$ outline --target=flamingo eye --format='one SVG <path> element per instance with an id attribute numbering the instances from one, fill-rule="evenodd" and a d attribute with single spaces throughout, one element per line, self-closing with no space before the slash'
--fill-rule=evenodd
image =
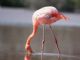
<path id="1" fill-rule="evenodd" d="M 45 17 L 48 19 L 52 18 L 52 15 L 47 14 Z"/>

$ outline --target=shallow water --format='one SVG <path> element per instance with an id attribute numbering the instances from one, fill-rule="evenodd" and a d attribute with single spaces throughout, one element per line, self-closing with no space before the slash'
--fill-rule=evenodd
<path id="1" fill-rule="evenodd" d="M 51 53 L 43 53 L 43 60 L 58 60 L 59 54 Z M 60 57 L 62 60 L 80 60 L 80 57 L 69 55 L 67 55 L 61 54 Z M 32 60 L 40 60 L 41 58 L 40 59 L 41 53 L 33 53 L 32 58 Z"/>

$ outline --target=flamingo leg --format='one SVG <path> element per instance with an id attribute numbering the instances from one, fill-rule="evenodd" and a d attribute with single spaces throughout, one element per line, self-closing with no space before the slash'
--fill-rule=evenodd
<path id="1" fill-rule="evenodd" d="M 58 50 L 59 55 L 59 59 L 57 60 L 61 60 L 61 58 L 60 54 L 61 54 L 60 50 L 57 39 L 55 35 L 51 26 L 50 24 L 49 27 L 51 31 L 53 36 L 54 36 L 54 41 L 55 39 L 56 46 Z"/>
<path id="2" fill-rule="evenodd" d="M 44 49 L 45 37 L 45 26 L 43 24 L 43 37 L 42 41 L 41 52 L 41 60 L 43 60 L 43 55 Z"/>

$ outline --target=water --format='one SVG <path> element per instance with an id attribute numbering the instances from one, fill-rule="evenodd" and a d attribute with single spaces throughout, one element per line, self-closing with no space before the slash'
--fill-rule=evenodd
<path id="1" fill-rule="evenodd" d="M 58 58 L 59 54 L 53 53 L 43 53 L 43 60 L 58 60 Z M 62 60 L 80 60 L 80 57 L 69 55 L 61 54 L 60 56 Z M 40 59 L 41 53 L 33 53 L 32 56 L 32 60 L 40 60 L 41 58 Z"/>

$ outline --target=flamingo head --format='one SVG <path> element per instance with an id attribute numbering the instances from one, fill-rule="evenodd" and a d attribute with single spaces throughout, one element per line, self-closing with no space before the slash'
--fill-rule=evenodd
<path id="1" fill-rule="evenodd" d="M 61 19 L 66 20 L 68 18 L 61 13 L 59 12 L 55 13 L 54 13 L 51 15 L 59 20 Z"/>

